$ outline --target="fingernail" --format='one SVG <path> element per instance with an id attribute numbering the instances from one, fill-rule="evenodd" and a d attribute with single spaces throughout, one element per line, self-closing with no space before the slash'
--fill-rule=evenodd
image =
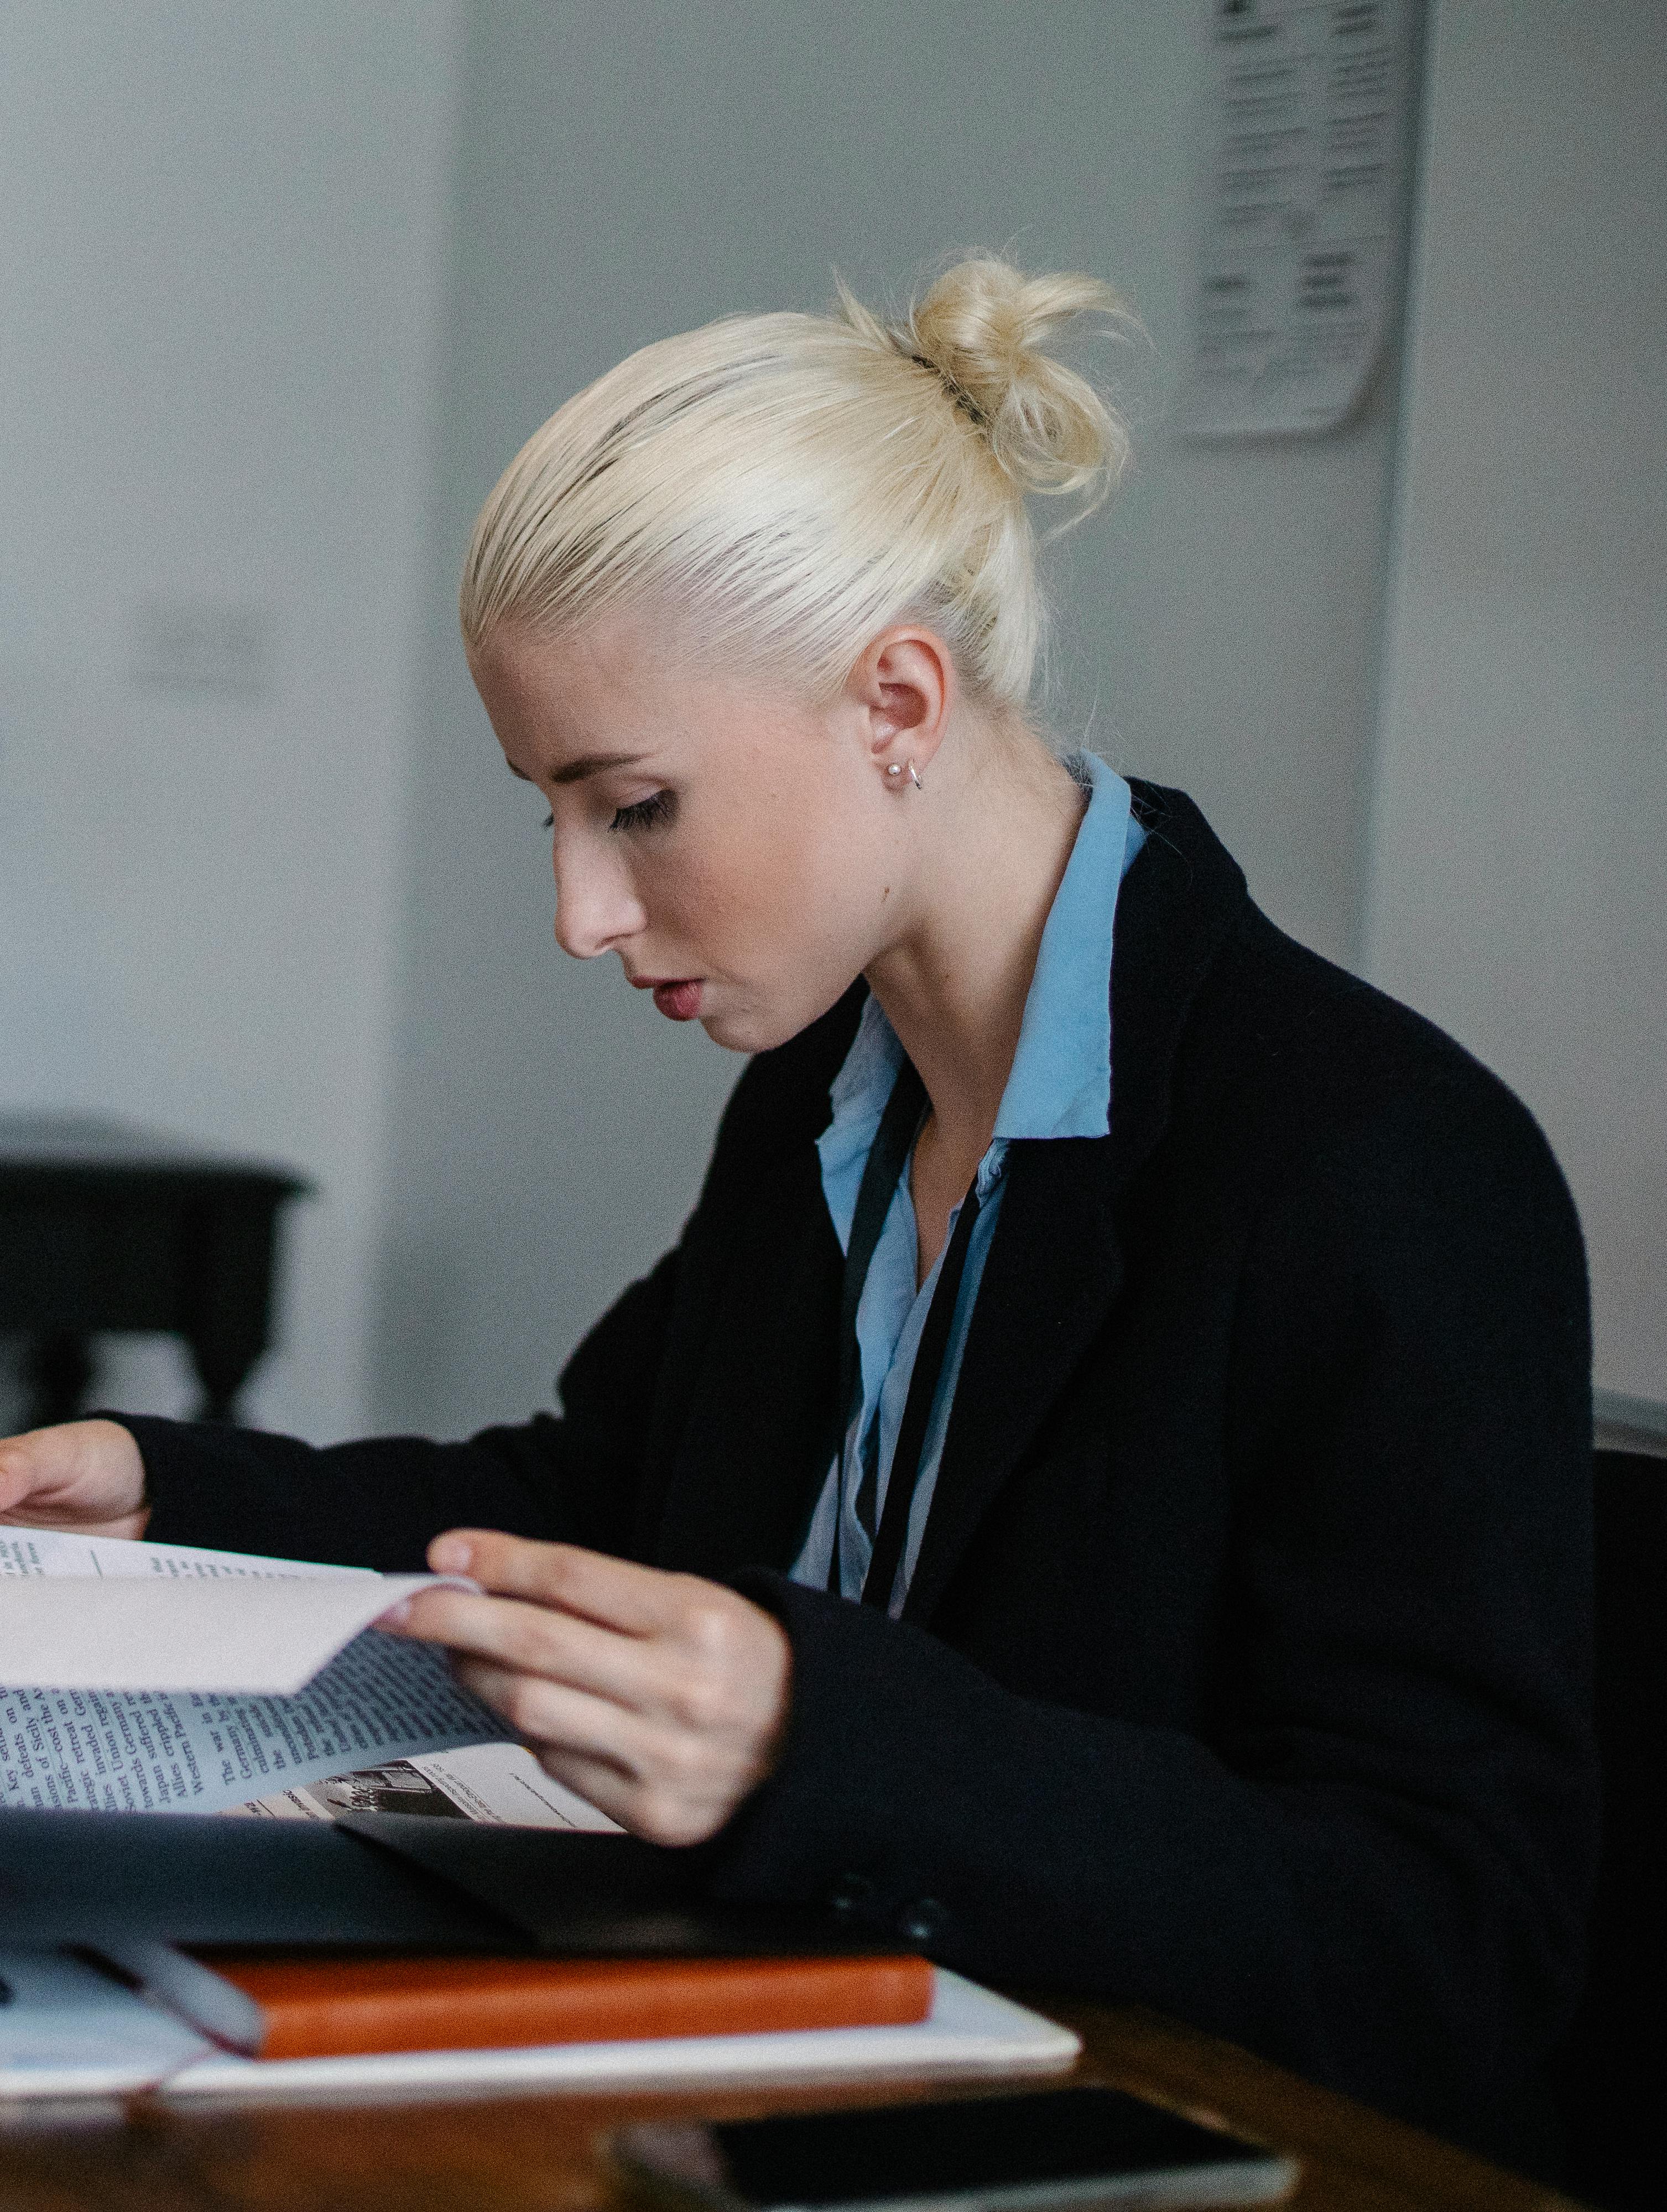
<path id="1" fill-rule="evenodd" d="M 463 1572 L 468 1570 L 472 1559 L 472 1547 L 461 1537 L 446 1536 L 435 1540 L 429 1549 L 429 1562 L 433 1571 L 443 1572 Z"/>
<path id="2" fill-rule="evenodd" d="M 404 1622 L 408 1619 L 411 1610 L 411 1602 L 408 1598 L 400 1600 L 379 1617 L 375 1625 L 379 1626 L 389 1626 Z"/>

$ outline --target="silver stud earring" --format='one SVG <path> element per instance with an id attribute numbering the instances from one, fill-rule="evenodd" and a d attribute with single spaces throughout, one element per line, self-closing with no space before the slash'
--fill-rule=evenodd
<path id="1" fill-rule="evenodd" d="M 886 771 L 888 778 L 894 780 L 899 778 L 902 773 L 901 766 L 895 763 L 888 765 Z"/>

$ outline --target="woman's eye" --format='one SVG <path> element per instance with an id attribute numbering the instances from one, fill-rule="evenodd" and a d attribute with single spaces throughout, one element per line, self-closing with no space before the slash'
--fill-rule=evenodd
<path id="1" fill-rule="evenodd" d="M 553 811 L 545 817 L 541 826 L 544 830 L 553 830 Z"/>
<path id="2" fill-rule="evenodd" d="M 612 831 L 644 830 L 665 826 L 672 820 L 675 809 L 675 802 L 672 793 L 661 791 L 638 803 L 618 809 L 609 826 Z"/>

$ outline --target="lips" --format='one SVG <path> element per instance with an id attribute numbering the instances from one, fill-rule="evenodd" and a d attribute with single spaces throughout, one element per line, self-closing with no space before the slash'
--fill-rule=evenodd
<path id="1" fill-rule="evenodd" d="M 652 990 L 656 1008 L 670 1020 L 683 1022 L 696 1018 L 699 1012 L 703 992 L 701 979 L 659 979 L 643 977 L 630 979 L 635 988 Z"/>

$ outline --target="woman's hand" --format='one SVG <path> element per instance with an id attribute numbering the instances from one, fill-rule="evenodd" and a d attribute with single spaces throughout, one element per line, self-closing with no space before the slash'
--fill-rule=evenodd
<path id="1" fill-rule="evenodd" d="M 637 1835 L 662 1844 L 695 1844 L 715 1833 L 772 1769 L 784 1731 L 790 1697 L 791 1645 L 771 1615 L 722 1586 L 573 1547 L 465 1529 L 437 1538 L 428 1551 L 433 1571 L 471 1575 L 488 1595 L 441 1589 L 419 1594 L 380 1624 L 392 1632 L 449 1645 L 459 1678 L 523 1735 L 545 1770 Z"/>
<path id="2" fill-rule="evenodd" d="M 20 1524 L 107 1537 L 143 1537 L 150 1513 L 144 1497 L 145 1473 L 138 1447 L 129 1431 L 115 1422 L 93 1419 L 36 1430 L 0 1441 L 0 1523 Z"/>

